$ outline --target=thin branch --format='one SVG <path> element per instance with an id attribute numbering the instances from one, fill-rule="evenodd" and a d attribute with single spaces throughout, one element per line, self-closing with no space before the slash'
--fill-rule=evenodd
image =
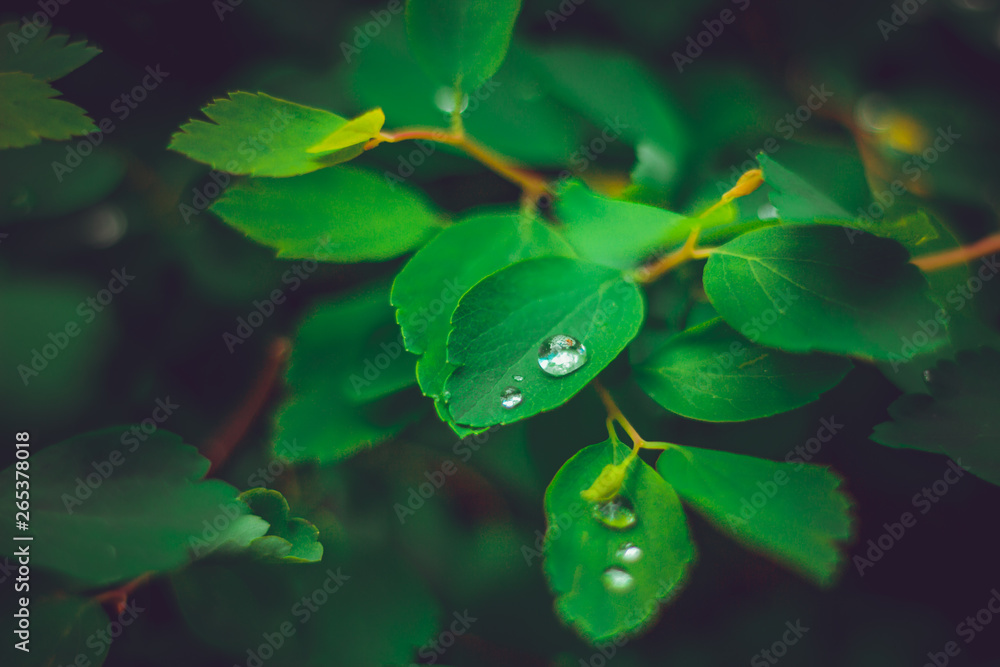
<path id="1" fill-rule="evenodd" d="M 986 237 L 972 244 L 955 249 L 921 256 L 911 259 L 912 263 L 925 272 L 930 272 L 965 263 L 992 253 L 1000 252 L 1000 232 Z"/>

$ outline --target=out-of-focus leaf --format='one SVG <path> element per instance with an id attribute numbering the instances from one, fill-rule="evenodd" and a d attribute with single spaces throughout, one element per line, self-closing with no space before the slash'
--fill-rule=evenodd
<path id="1" fill-rule="evenodd" d="M 95 131 L 96 127 L 81 108 L 68 102 L 52 99 L 60 93 L 43 81 L 23 73 L 0 73 L 0 149 L 17 148 L 37 144 L 43 139 L 61 140 Z"/>

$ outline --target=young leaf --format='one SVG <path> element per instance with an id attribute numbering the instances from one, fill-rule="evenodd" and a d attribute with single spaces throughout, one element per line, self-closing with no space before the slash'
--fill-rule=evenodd
<path id="1" fill-rule="evenodd" d="M 674 336 L 635 369 L 637 381 L 646 392 L 665 408 L 684 417 L 714 422 L 751 420 L 784 412 L 817 400 L 820 394 L 836 385 L 853 366 L 848 359 L 818 354 L 802 355 L 788 353 L 752 343 L 731 328 L 720 318 L 716 318 Z"/>
<path id="2" fill-rule="evenodd" d="M 888 447 L 909 448 L 946 454 L 974 474 L 994 484 L 1000 485 L 1000 407 L 1000 385 L 996 382 L 1000 374 L 1000 351 L 988 347 L 975 351 L 959 351 L 953 361 L 942 361 L 925 373 L 930 394 L 908 394 L 895 401 L 888 409 L 893 420 L 877 425 L 871 439 Z"/>
<path id="3" fill-rule="evenodd" d="M 867 211 L 871 203 L 871 196 L 860 157 L 856 151 L 837 148 L 805 147 L 793 144 L 783 148 L 780 161 L 765 153 L 757 154 L 757 160 L 762 168 L 765 182 L 773 188 L 770 199 L 781 219 L 788 222 L 801 222 L 819 220 L 852 220 L 868 215 Z"/>
<path id="4" fill-rule="evenodd" d="M 838 489 L 842 479 L 826 467 L 802 463 L 781 463 L 744 455 L 700 448 L 672 445 L 661 454 L 656 466 L 663 478 L 673 486 L 679 495 L 719 528 L 752 549 L 758 550 L 821 585 L 831 584 L 844 557 L 838 543 L 849 540 L 852 530 L 849 498 Z"/>
<path id="5" fill-rule="evenodd" d="M 544 503 L 547 522 L 544 569 L 556 597 L 556 609 L 560 616 L 593 643 L 638 633 L 653 623 L 658 615 L 659 607 L 679 589 L 695 556 L 683 511 L 676 493 L 655 471 L 639 458 L 630 465 L 618 497 L 599 505 L 582 500 L 580 494 L 591 485 L 605 467 L 623 461 L 630 451 L 623 444 L 609 441 L 583 448 L 561 467 L 546 490 Z"/>
<path id="6" fill-rule="evenodd" d="M 318 143 L 308 149 L 308 153 L 323 153 L 340 150 L 365 143 L 379 135 L 385 122 L 385 115 L 379 107 L 361 115 L 349 121 Z"/>
<path id="7" fill-rule="evenodd" d="M 407 30 L 413 53 L 428 73 L 437 78 L 440 83 L 467 92 L 475 91 L 498 70 L 506 55 L 516 19 L 521 7 L 521 0 L 407 0 L 406 15 Z"/>
<path id="8" fill-rule="evenodd" d="M 448 363 L 458 366 L 445 384 L 451 421 L 472 427 L 511 423 L 564 404 L 612 361 L 636 335 L 644 317 L 644 300 L 636 285 L 623 279 L 618 271 L 569 258 L 551 257 L 521 261 L 484 279 L 462 297 L 452 317 L 452 327 L 447 346 Z M 566 335 L 585 346 L 585 362 L 576 370 L 557 377 L 543 371 L 539 363 L 540 347 L 556 335 Z M 505 407 L 501 399 L 512 391 L 521 394 L 514 407 Z"/>
<path id="9" fill-rule="evenodd" d="M 947 342 L 947 334 L 940 330 L 934 337 L 925 335 L 919 323 L 933 319 L 938 308 L 926 295 L 928 285 L 919 270 L 908 262 L 908 254 L 898 243 L 866 234 L 849 239 L 844 228 L 827 225 L 785 225 L 759 229 L 743 235 L 718 248 L 711 256 L 704 271 L 704 290 L 724 320 L 752 341 L 794 352 L 821 351 L 870 359 L 903 360 L 916 340 L 921 351 L 929 351 Z"/>
<path id="10" fill-rule="evenodd" d="M 61 140 L 95 131 L 96 127 L 81 108 L 65 101 L 53 99 L 60 93 L 46 83 L 28 74 L 15 72 L 11 73 L 0 73 L 0 149 L 15 148 L 37 144 L 43 139 Z"/>
<path id="11" fill-rule="evenodd" d="M 228 525 L 245 515 L 245 507 L 236 501 L 237 489 L 219 480 L 203 480 L 210 463 L 193 447 L 183 444 L 179 437 L 161 430 L 147 436 L 137 427 L 120 427 L 79 435 L 34 453 L 31 460 L 31 533 L 37 543 L 49 544 L 50 548 L 33 553 L 32 564 L 59 572 L 90 586 L 102 586 L 147 572 L 165 571 L 184 565 L 192 558 L 216 547 L 221 523 Z M 0 492 L 13 498 L 15 474 L 12 465 L 0 478 Z M 15 543 L 0 543 L 1 553 L 13 554 Z"/>
<path id="12" fill-rule="evenodd" d="M 85 41 L 68 43 L 69 38 L 66 34 L 49 36 L 51 26 L 47 23 L 43 25 L 33 24 L 38 31 L 30 40 L 19 36 L 20 28 L 17 23 L 9 22 L 0 25 L 0 35 L 4 36 L 9 43 L 10 48 L 0 49 L 0 72 L 22 72 L 44 81 L 56 80 L 85 64 L 101 52 L 98 48 L 87 46 Z"/>
<path id="13" fill-rule="evenodd" d="M 280 179 L 263 178 L 247 180 L 234 184 L 211 206 L 211 210 L 228 223 L 258 242 L 277 249 L 279 258 L 307 258 L 332 262 L 380 261 L 396 257 L 419 245 L 438 229 L 440 224 L 430 203 L 420 192 L 402 185 L 392 185 L 371 171 L 347 167 Z"/>
<path id="14" fill-rule="evenodd" d="M 572 250 L 561 237 L 535 218 L 513 212 L 473 214 L 459 223 L 445 229 L 414 255 L 394 280 L 390 302 L 398 309 L 397 316 L 408 351 L 422 355 L 417 364 L 417 378 L 424 395 L 437 398 L 443 393 L 445 380 L 454 368 L 446 362 L 447 337 L 451 326 L 450 322 L 460 297 L 483 278 L 513 263 L 529 258 L 572 255 Z"/>
<path id="15" fill-rule="evenodd" d="M 266 535 L 255 539 L 249 543 L 248 549 L 260 557 L 295 562 L 317 562 L 322 559 L 323 546 L 318 540 L 319 531 L 313 524 L 301 518 L 291 518 L 289 505 L 283 495 L 273 489 L 255 488 L 240 494 L 239 500 L 245 504 L 251 512 L 267 521 L 270 527 Z"/>
<path id="16" fill-rule="evenodd" d="M 412 407 L 402 412 L 394 409 L 394 396 L 414 383 L 414 357 L 404 351 L 400 334 L 393 322 L 387 286 L 380 286 L 338 300 L 320 304 L 305 318 L 297 331 L 286 376 L 291 395 L 277 408 L 275 442 L 279 443 L 277 454 L 291 460 L 337 461 L 391 437 L 414 417 Z"/>
<path id="17" fill-rule="evenodd" d="M 610 199 L 594 193 L 576 179 L 566 184 L 557 194 L 555 209 L 556 216 L 565 225 L 562 230 L 566 238 L 584 259 L 623 270 L 632 268 L 658 250 L 683 243 L 690 233 L 695 221 L 682 215 L 647 205 Z"/>
<path id="18" fill-rule="evenodd" d="M 374 116 L 349 122 L 345 118 L 327 111 L 297 104 L 262 93 L 232 92 L 229 97 L 216 100 L 201 111 L 212 121 L 193 120 L 184 125 L 173 136 L 169 147 L 195 160 L 229 173 L 259 176 L 284 177 L 304 174 L 352 159 L 361 153 L 367 139 L 354 132 L 370 126 Z M 356 123 L 343 138 L 352 137 L 359 141 L 322 154 L 310 150 L 352 122 Z"/>

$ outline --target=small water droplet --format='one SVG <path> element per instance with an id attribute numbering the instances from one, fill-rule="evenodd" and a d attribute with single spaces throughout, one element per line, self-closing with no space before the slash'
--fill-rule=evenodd
<path id="1" fill-rule="evenodd" d="M 923 377 L 925 382 L 929 384 L 933 382 L 934 376 L 931 370 L 923 370 Z"/>
<path id="2" fill-rule="evenodd" d="M 519 375 L 515 375 L 514 374 L 513 379 L 516 382 L 520 382 L 524 380 L 523 376 Z"/>
<path id="3" fill-rule="evenodd" d="M 449 400 L 451 396 L 451 392 L 447 390 L 443 392 L 442 397 L 445 401 Z"/>
<path id="4" fill-rule="evenodd" d="M 620 568 L 613 567 L 606 569 L 602 575 L 602 580 L 605 586 L 609 591 L 618 592 L 626 592 L 632 588 L 634 584 L 634 579 L 632 575 Z"/>
<path id="5" fill-rule="evenodd" d="M 449 87 L 441 87 L 436 92 L 434 96 L 434 104 L 438 109 L 447 114 L 451 114 L 455 107 L 455 90 Z M 467 108 L 469 104 L 469 95 L 463 95 L 461 105 L 460 112 L 464 112 Z"/>
<path id="6" fill-rule="evenodd" d="M 623 562 L 629 564 L 637 562 L 643 555 L 642 550 L 637 546 L 631 543 L 626 542 L 618 549 L 615 556 Z"/>
<path id="7" fill-rule="evenodd" d="M 577 339 L 563 334 L 559 334 L 549 338 L 541 345 L 538 355 L 538 362 L 542 370 L 551 376 L 563 376 L 573 372 L 580 368 L 587 361 L 587 352 L 585 346 Z"/>
<path id="8" fill-rule="evenodd" d="M 507 387 L 501 394 L 501 405 L 507 409 L 511 409 L 521 404 L 523 397 L 522 392 L 514 387 Z"/>
<path id="9" fill-rule="evenodd" d="M 627 505 L 621 497 L 593 506 L 593 516 L 607 526 L 614 529 L 623 530 L 631 527 L 636 524 L 637 518 L 635 512 Z"/>

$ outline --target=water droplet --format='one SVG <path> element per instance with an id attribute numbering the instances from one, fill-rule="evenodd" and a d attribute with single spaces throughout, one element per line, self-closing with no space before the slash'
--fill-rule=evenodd
<path id="1" fill-rule="evenodd" d="M 520 382 L 524 380 L 523 376 L 519 375 L 514 375 L 513 378 L 515 382 Z"/>
<path id="2" fill-rule="evenodd" d="M 929 384 L 933 382 L 934 378 L 933 374 L 931 370 L 923 370 L 923 377 L 925 382 Z"/>
<path id="3" fill-rule="evenodd" d="M 449 87 L 441 87 L 436 92 L 434 96 L 434 104 L 438 109 L 447 114 L 451 114 L 455 107 L 455 90 Z M 469 99 L 468 95 L 463 95 L 461 105 L 460 112 L 464 112 L 467 108 L 469 104 Z"/>
<path id="4" fill-rule="evenodd" d="M 642 550 L 636 545 L 626 542 L 617 551 L 615 556 L 623 562 L 629 564 L 637 562 L 643 555 Z"/>
<path id="5" fill-rule="evenodd" d="M 442 396 L 443 400 L 447 401 L 449 400 L 451 396 L 451 392 L 447 390 L 443 392 Z"/>
<path id="6" fill-rule="evenodd" d="M 626 592 L 632 588 L 634 584 L 634 579 L 632 575 L 620 568 L 613 567 L 606 569 L 602 575 L 602 580 L 605 586 L 609 591 L 618 592 Z"/>
<path id="7" fill-rule="evenodd" d="M 625 502 L 622 498 L 616 498 L 612 500 L 593 506 L 593 513 L 594 517 L 609 527 L 618 530 L 623 530 L 631 527 L 636 524 L 637 518 L 635 512 Z"/>
<path id="8" fill-rule="evenodd" d="M 501 394 L 501 405 L 508 410 L 520 405 L 523 399 L 523 395 L 521 391 L 513 387 L 507 387 Z"/>
<path id="9" fill-rule="evenodd" d="M 587 352 L 585 347 L 578 339 L 562 334 L 558 334 L 547 339 L 541 346 L 539 350 L 538 362 L 542 370 L 551 376 L 563 376 L 573 372 L 580 368 L 587 361 Z"/>

